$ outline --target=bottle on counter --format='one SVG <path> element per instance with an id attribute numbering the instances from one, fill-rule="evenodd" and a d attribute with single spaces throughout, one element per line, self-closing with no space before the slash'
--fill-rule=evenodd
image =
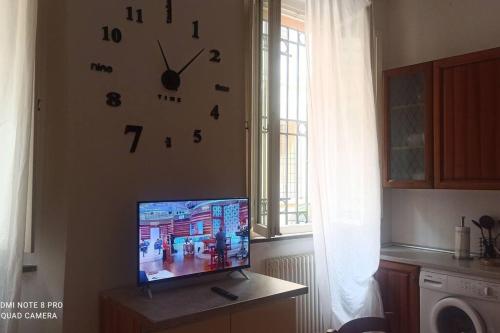
<path id="1" fill-rule="evenodd" d="M 465 227 L 465 216 L 462 216 L 461 226 L 455 227 L 455 248 L 454 259 L 470 259 L 470 227 Z"/>

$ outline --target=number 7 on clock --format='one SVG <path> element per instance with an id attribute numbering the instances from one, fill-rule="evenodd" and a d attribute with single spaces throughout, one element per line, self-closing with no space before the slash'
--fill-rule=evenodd
<path id="1" fill-rule="evenodd" d="M 126 125 L 124 134 L 126 135 L 127 134 L 131 132 L 135 133 L 135 135 L 134 139 L 130 148 L 130 153 L 135 153 L 136 150 L 138 145 L 143 128 L 143 126 L 130 125 Z"/>

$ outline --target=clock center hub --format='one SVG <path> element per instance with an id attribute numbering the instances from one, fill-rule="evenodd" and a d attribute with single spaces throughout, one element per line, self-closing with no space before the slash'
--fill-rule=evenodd
<path id="1" fill-rule="evenodd" d="M 164 87 L 168 90 L 177 91 L 181 83 L 180 76 L 177 72 L 170 70 L 166 70 L 162 75 L 161 80 Z"/>

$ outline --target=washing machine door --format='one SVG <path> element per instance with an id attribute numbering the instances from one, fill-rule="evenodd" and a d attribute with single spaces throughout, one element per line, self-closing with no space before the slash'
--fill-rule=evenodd
<path id="1" fill-rule="evenodd" d="M 439 300 L 434 306 L 431 313 L 431 323 L 432 333 L 487 333 L 483 320 L 474 308 L 462 299 L 451 297 L 450 297 Z"/>

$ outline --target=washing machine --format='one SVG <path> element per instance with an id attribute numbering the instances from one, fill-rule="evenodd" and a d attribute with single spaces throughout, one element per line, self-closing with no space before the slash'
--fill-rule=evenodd
<path id="1" fill-rule="evenodd" d="M 490 280 L 472 276 L 440 271 L 423 269 L 420 274 L 420 333 L 500 333 L 500 281 Z"/>

